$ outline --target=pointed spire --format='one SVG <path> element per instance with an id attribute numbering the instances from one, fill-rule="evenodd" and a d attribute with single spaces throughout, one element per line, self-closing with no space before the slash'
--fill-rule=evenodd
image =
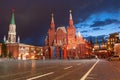
<path id="1" fill-rule="evenodd" d="M 53 29 L 55 28 L 54 19 L 54 14 L 52 12 L 51 16 L 52 14 L 51 26 L 52 30 Z"/>
<path id="2" fill-rule="evenodd" d="M 80 29 L 78 29 L 78 37 L 81 37 Z"/>
<path id="3" fill-rule="evenodd" d="M 11 22 L 10 24 L 15 24 L 15 22 L 14 11 L 16 10 L 12 9 L 12 13 Z"/>
<path id="4" fill-rule="evenodd" d="M 52 21 L 50 22 L 54 22 L 54 14 L 52 12 L 51 16 L 52 14 Z"/>
<path id="5" fill-rule="evenodd" d="M 96 37 L 96 44 L 98 44 L 98 37 Z"/>
<path id="6" fill-rule="evenodd" d="M 5 43 L 6 41 L 6 36 L 4 34 L 4 39 L 3 39 Z"/>
<path id="7" fill-rule="evenodd" d="M 102 44 L 105 44 L 104 35 L 102 38 Z"/>
<path id="8" fill-rule="evenodd" d="M 78 31 L 78 37 L 81 37 L 80 31 Z"/>
<path id="9" fill-rule="evenodd" d="M 70 12 L 70 18 L 72 21 L 72 10 L 68 11 Z"/>
<path id="10" fill-rule="evenodd" d="M 69 24 L 71 26 L 73 26 L 73 22 L 72 15 L 72 10 L 68 11 L 70 12 Z"/>
<path id="11" fill-rule="evenodd" d="M 20 37 L 18 35 L 18 43 L 20 43 Z"/>

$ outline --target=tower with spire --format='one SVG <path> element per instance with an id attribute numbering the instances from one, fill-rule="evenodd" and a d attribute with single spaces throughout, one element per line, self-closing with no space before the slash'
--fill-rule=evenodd
<path id="1" fill-rule="evenodd" d="M 11 21 L 9 26 L 8 37 L 8 43 L 16 43 L 16 27 L 14 14 L 14 9 L 12 9 L 12 14 Z"/>
<path id="2" fill-rule="evenodd" d="M 104 36 L 102 36 L 102 45 L 101 43 L 100 48 L 106 50 L 104 49 L 108 49 L 107 48 L 105 41 Z"/>
<path id="3" fill-rule="evenodd" d="M 54 18 L 54 14 L 52 12 L 51 16 L 52 14 L 51 25 L 51 29 L 53 29 L 54 31 L 55 27 Z"/>
<path id="4" fill-rule="evenodd" d="M 84 43 L 84 40 L 80 32 L 80 29 L 78 29 L 77 38 L 78 44 Z"/>
<path id="5" fill-rule="evenodd" d="M 69 26 L 72 27 L 73 27 L 73 23 L 72 14 L 72 10 L 69 10 L 70 14 Z"/>
<path id="6" fill-rule="evenodd" d="M 69 48 L 71 45 L 71 49 L 73 45 L 75 48 L 76 40 L 75 42 L 76 38 L 75 40 L 76 34 L 76 29 L 73 24 L 72 13 L 71 9 L 69 12 L 70 12 L 69 15 L 69 26 L 67 28 L 67 36 L 68 44 Z"/>
<path id="7" fill-rule="evenodd" d="M 54 44 L 55 34 L 55 27 L 54 18 L 54 14 L 52 12 L 51 16 L 52 16 L 51 20 L 50 29 L 48 31 L 48 35 L 46 40 L 46 44 L 50 46 L 52 46 Z"/>
<path id="8" fill-rule="evenodd" d="M 94 49 L 96 50 L 99 50 L 100 47 L 99 46 L 98 37 L 96 37 L 96 41 L 94 45 Z"/>

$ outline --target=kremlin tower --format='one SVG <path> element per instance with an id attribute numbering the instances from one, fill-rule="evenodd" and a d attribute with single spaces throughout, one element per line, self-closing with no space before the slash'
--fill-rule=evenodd
<path id="1" fill-rule="evenodd" d="M 14 15 L 14 10 L 12 10 L 12 16 L 11 21 L 9 26 L 8 37 L 8 42 L 11 43 L 15 43 L 16 41 L 16 28 Z"/>
<path id="2" fill-rule="evenodd" d="M 12 9 L 12 14 L 10 23 L 9 28 L 8 34 L 8 38 L 6 41 L 6 36 L 4 36 L 4 43 L 6 44 L 7 50 L 7 56 L 11 55 L 12 57 L 17 58 L 19 51 L 18 52 L 18 47 L 20 43 L 20 37 L 18 37 L 18 41 L 16 43 L 16 26 L 15 22 L 14 9 Z"/>
<path id="3" fill-rule="evenodd" d="M 8 37 L 7 39 L 5 35 L 3 39 L 4 41 L 4 43 L 3 43 L 6 47 L 6 51 L 5 49 L 2 53 L 3 53 L 5 54 L 1 54 L 1 51 L 0 49 L 0 55 L 4 57 L 14 58 L 17 59 L 22 60 L 31 59 L 35 59 L 37 55 L 38 57 L 39 59 L 40 55 L 38 56 L 38 53 L 36 53 L 37 51 L 41 53 L 42 56 L 43 52 L 42 47 L 38 46 L 31 45 L 20 43 L 20 39 L 19 35 L 17 41 L 16 38 L 16 26 L 15 22 L 14 9 L 12 9 L 12 14 L 10 23 L 8 33 Z M 54 20 L 52 20 L 51 25 L 51 27 L 50 32 L 54 31 L 54 25 L 52 25 L 52 24 Z M 52 38 L 54 38 L 53 36 Z M 1 43 L 0 45 L 1 47 Z"/>
<path id="4" fill-rule="evenodd" d="M 6 41 L 6 36 L 4 36 L 4 42 L 9 43 L 16 43 L 16 26 L 15 22 L 14 9 L 12 9 L 12 14 L 10 23 L 9 28 L 8 35 L 8 39 Z M 20 37 L 18 37 L 18 42 L 20 42 Z"/>

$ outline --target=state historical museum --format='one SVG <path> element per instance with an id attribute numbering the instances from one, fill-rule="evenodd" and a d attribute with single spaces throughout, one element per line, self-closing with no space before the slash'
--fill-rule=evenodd
<path id="1" fill-rule="evenodd" d="M 54 17 L 52 13 L 52 18 L 50 27 L 48 31 L 48 33 L 46 37 L 45 42 L 46 45 L 44 50 L 45 52 L 44 51 L 44 55 L 46 58 L 55 59 L 75 59 L 84 58 L 88 56 L 92 53 L 91 50 L 92 52 L 92 47 L 90 43 L 81 36 L 80 31 L 76 34 L 76 29 L 74 25 L 73 19 L 72 18 L 72 14 L 70 10 L 69 19 L 69 25 L 66 27 L 58 27 L 55 31 L 55 28 Z"/>

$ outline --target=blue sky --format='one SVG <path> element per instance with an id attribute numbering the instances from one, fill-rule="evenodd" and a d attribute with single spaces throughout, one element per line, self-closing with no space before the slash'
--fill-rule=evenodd
<path id="1" fill-rule="evenodd" d="M 77 28 L 79 28 L 81 32 L 81 33 L 84 37 L 93 36 L 108 35 L 115 32 L 120 32 L 120 11 L 116 11 L 111 13 L 106 11 L 98 13 L 95 14 L 92 14 L 84 21 L 77 24 L 75 24 Z"/>

